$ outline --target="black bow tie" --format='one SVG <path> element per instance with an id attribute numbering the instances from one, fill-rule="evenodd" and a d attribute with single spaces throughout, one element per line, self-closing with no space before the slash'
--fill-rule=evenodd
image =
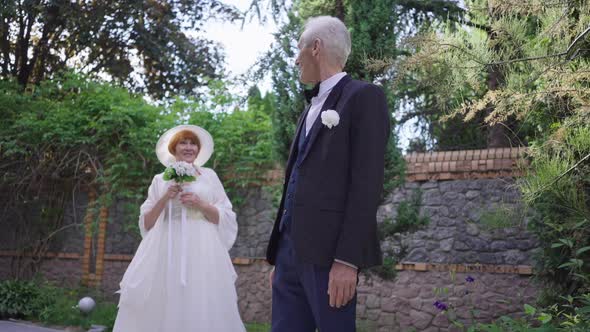
<path id="1" fill-rule="evenodd" d="M 312 98 L 317 96 L 319 92 L 320 88 L 320 83 L 317 83 L 312 90 L 304 90 L 304 95 L 308 103 L 310 103 Z"/>

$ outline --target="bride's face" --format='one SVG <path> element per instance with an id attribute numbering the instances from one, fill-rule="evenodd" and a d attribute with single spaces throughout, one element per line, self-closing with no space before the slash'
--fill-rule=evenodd
<path id="1" fill-rule="evenodd" d="M 196 158 L 198 154 L 199 150 L 198 146 L 189 139 L 184 139 L 179 141 L 175 148 L 175 157 L 177 161 L 184 161 L 192 164 Z"/>

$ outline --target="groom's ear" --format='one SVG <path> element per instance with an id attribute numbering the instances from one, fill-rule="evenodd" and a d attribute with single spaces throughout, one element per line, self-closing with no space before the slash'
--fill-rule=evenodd
<path id="1" fill-rule="evenodd" d="M 316 38 L 313 43 L 312 48 L 312 55 L 314 55 L 314 56 L 319 54 L 321 44 L 322 44 L 321 40 L 318 38 Z"/>

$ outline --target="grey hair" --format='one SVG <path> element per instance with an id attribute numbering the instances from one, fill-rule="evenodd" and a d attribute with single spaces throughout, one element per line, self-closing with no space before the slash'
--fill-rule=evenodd
<path id="1" fill-rule="evenodd" d="M 320 39 L 325 48 L 334 60 L 343 67 L 346 63 L 351 50 L 351 39 L 349 31 L 341 20 L 335 17 L 329 16 L 319 16 L 309 18 L 305 24 L 303 32 L 301 36 L 302 47 L 310 47 L 316 39 Z"/>

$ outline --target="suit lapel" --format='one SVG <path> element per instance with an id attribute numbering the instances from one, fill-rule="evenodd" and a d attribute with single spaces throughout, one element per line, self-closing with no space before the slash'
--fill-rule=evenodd
<path id="1" fill-rule="evenodd" d="M 346 84 L 351 80 L 351 76 L 346 75 L 336 84 L 328 96 L 321 109 L 311 129 L 309 134 L 310 136 L 305 149 L 303 157 L 301 159 L 301 163 L 303 163 L 314 143 L 319 133 L 323 127 L 321 120 L 321 113 L 326 110 L 330 109 L 334 109 Z M 308 109 L 309 112 L 309 106 Z"/>
<path id="2" fill-rule="evenodd" d="M 297 126 L 292 144 L 290 150 L 289 157 L 287 162 L 286 177 L 287 180 L 290 176 L 291 170 L 296 159 L 296 152 L 298 148 L 298 144 L 299 136 L 304 127 L 305 120 L 312 104 L 308 104 L 305 109 L 300 118 Z"/>

